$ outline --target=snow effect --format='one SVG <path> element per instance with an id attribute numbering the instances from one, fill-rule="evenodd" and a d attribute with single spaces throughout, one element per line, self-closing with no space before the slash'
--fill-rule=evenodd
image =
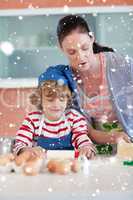
<path id="1" fill-rule="evenodd" d="M 0 44 L 0 50 L 6 57 L 12 56 L 15 51 L 15 44 L 16 44 L 13 39 L 13 37 L 16 38 L 16 42 L 20 42 L 19 39 L 19 35 L 17 31 L 13 31 L 7 39 L 7 41 L 3 40 Z M 127 21 L 126 21 L 124 16 L 120 16 L 120 22 L 127 31 L 130 31 L 130 36 L 128 37 L 127 35 L 128 43 L 124 43 L 126 41 L 123 41 L 123 45 L 122 49 L 120 45 L 120 50 L 123 50 L 123 52 L 126 52 L 125 57 L 126 61 L 129 62 L 129 57 L 131 57 L 127 54 L 128 48 L 132 48 L 133 35 L 132 30 L 132 29 Z M 121 175 L 119 174 L 116 176 L 112 183 L 111 182 L 112 188 L 116 188 L 116 184 L 118 188 L 118 182 L 120 190 L 124 192 L 128 190 L 128 185 L 129 187 L 130 182 L 126 182 L 127 178 L 128 177 L 130 177 L 130 173 L 128 173 L 128 169 L 127 168 L 127 173 L 125 173 L 127 176 L 125 176 L 125 181 L 123 178 L 121 181 Z M 119 30 L 119 26 L 117 24 L 113 25 L 111 21 L 113 17 L 109 16 L 107 18 L 108 23 L 110 23 L 110 24 L 107 28 L 106 32 L 112 34 L 114 30 L 117 31 Z M 89 176 L 91 176 L 90 166 L 92 164 L 88 161 L 84 161 L 83 171 L 84 175 Z M 82 187 L 82 185 L 84 181 L 84 176 L 80 183 L 76 183 L 75 178 L 71 177 L 73 178 L 67 178 L 70 183 L 76 184 L 77 188 Z M 91 196 L 95 199 L 97 195 L 100 195 L 102 191 L 99 184 L 99 188 L 97 188 L 92 192 Z M 109 159 L 109 161 L 102 164 L 104 165 L 108 165 L 108 166 L 109 167 L 117 162 L 116 158 L 113 157 Z M 24 57 L 19 55 L 15 56 L 14 65 L 17 65 L 19 60 L 19 62 L 23 62 L 24 61 Z M 0 182 L 5 184 L 7 180 L 6 176 L 2 175 L 0 177 Z M 70 10 L 69 6 L 65 5 L 63 8 L 64 14 L 67 14 Z M 9 128 L 17 127 L 16 126 L 16 122 L 11 122 L 13 123 L 8 123 Z M 130 18 L 130 22 L 132 21 L 133 23 L 133 12 L 129 12 L 128 14 Z M 100 181 L 99 176 L 95 178 L 95 182 L 96 184 L 101 183 L 101 179 Z M 53 191 L 53 187 L 51 186 L 47 188 L 47 192 L 52 193 Z M 94 4 L 94 0 L 85 0 L 88 4 L 92 5 Z M 19 21 L 24 21 L 25 17 L 21 16 L 17 16 Z M 127 108 L 132 110 L 133 109 L 133 105 L 129 103 L 128 105 L 127 103 Z M 98 13 L 92 13 L 92 15 L 96 20 L 98 17 Z M 46 23 L 44 27 L 44 31 L 50 30 L 49 29 L 49 27 Z M 102 23 L 99 21 L 97 25 L 100 30 L 102 27 Z M 39 54 L 41 52 L 40 48 L 37 47 L 36 52 L 35 54 Z M 3 69 L 8 72 L 10 68 L 4 65 L 7 65 L 5 64 L 2 65 L 6 68 Z M 103 114 L 103 122 L 107 122 L 107 117 L 106 115 L 104 116 Z M 59 184 L 63 184 L 63 179 L 59 179 L 57 180 Z M 44 65 L 45 67 L 45 62 L 48 58 L 47 55 L 43 55 L 44 60 L 45 58 Z M 71 194 L 73 198 L 76 197 L 77 199 L 77 194 L 73 192 L 72 194 Z M 29 67 L 24 65 L 23 67 L 26 71 L 27 73 Z M 33 5 L 29 3 L 29 9 L 34 9 Z M 49 44 L 53 43 L 51 41 L 55 39 L 51 37 L 50 38 Z M 63 84 L 63 80 L 59 80 L 58 83 L 62 85 Z M 0 191 L 2 191 L 4 187 L 7 187 L 4 185 L 0 187 Z M 112 68 L 111 71 L 115 73 L 117 71 L 116 70 Z M 7 79 L 13 79 L 11 78 L 9 73 L 9 75 L 7 75 Z M 82 18 L 83 16 L 86 20 L 86 15 L 82 13 Z M 82 84 L 82 80 L 81 80 L 76 81 L 80 84 L 81 82 Z M 93 32 L 90 32 L 89 35 L 93 36 Z M 18 110 L 21 106 L 22 105 L 17 105 Z M 0 112 L 0 118 L 3 114 L 3 112 Z M 106 0 L 102 0 L 103 3 L 106 3 Z M 98 86 L 102 89 L 102 85 Z M 23 0 L 20 0 L 21 3 L 23 3 Z M 48 15 L 49 19 L 52 16 Z M 124 111 L 120 108 L 121 112 L 123 112 Z M 113 44 L 115 49 L 117 47 Z M 100 171 L 99 165 L 98 164 L 97 169 L 98 167 Z M 112 5 L 112 8 L 116 7 Z M 133 132 L 133 129 L 129 131 Z M 107 164 L 109 163 L 107 162 L 110 162 L 110 165 Z M 26 37 L 26 34 L 25 36 L 22 37 Z M 77 46 L 78 44 L 80 48 L 80 46 L 78 43 Z M 71 2 L 71 0 L 68 1 Z M 113 88 L 110 89 L 113 90 Z M 120 34 L 119 32 L 118 35 Z M 124 45 L 126 44 L 127 46 Z M 20 48 L 21 50 L 21 45 Z M 51 59 L 52 61 L 52 56 Z M 88 198 L 89 200 L 89 195 Z"/>
<path id="2" fill-rule="evenodd" d="M 0 43 L 0 49 L 4 54 L 8 56 L 12 54 L 14 50 L 14 48 L 13 44 L 7 41 L 4 41 Z"/>

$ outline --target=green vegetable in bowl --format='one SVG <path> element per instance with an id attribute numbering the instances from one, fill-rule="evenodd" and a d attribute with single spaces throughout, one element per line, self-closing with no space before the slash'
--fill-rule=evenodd
<path id="1" fill-rule="evenodd" d="M 123 130 L 121 125 L 117 122 L 111 122 L 113 123 L 108 122 L 104 122 L 106 123 L 101 124 L 101 128 L 102 130 L 107 132 L 107 134 L 110 134 L 113 129 L 113 132 L 116 132 L 116 135 L 118 131 L 119 132 Z M 100 154 L 111 155 L 113 152 L 113 146 L 110 144 L 96 144 L 97 155 L 98 154 L 102 155 Z"/>
<path id="2" fill-rule="evenodd" d="M 103 130 L 109 132 L 113 130 L 117 132 L 119 132 L 123 130 L 121 125 L 117 122 L 111 122 L 113 123 L 107 122 L 106 122 L 101 125 L 101 126 Z"/>

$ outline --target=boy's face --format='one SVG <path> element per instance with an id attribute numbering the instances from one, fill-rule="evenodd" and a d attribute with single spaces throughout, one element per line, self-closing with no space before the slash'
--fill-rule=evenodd
<path id="1" fill-rule="evenodd" d="M 68 98 L 66 94 L 57 95 L 53 96 L 48 96 L 44 94 L 46 93 L 43 93 L 42 96 L 42 101 L 43 109 L 44 113 L 48 120 L 55 121 L 59 120 L 64 112 L 67 106 Z"/>

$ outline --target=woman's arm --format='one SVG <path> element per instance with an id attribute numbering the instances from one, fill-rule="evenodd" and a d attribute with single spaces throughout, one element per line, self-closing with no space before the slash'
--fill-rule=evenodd
<path id="1" fill-rule="evenodd" d="M 89 134 L 88 134 L 89 136 L 92 140 L 93 141 L 96 143 L 101 144 L 117 144 L 119 141 L 120 140 L 122 139 L 126 141 L 127 142 L 131 142 L 130 139 L 126 133 L 122 132 L 118 132 L 114 131 L 108 132 L 97 130 L 92 127 L 89 130 Z"/>

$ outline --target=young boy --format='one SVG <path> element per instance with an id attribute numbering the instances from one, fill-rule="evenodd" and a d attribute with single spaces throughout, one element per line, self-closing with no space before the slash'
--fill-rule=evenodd
<path id="1" fill-rule="evenodd" d="M 37 90 L 35 94 L 33 94 L 30 98 L 31 103 L 37 107 L 37 111 L 28 114 L 28 115 L 24 120 L 20 128 L 17 133 L 16 138 L 14 149 L 14 153 L 18 154 L 24 151 L 33 151 L 33 146 L 39 146 L 47 150 L 72 149 L 78 150 L 80 154 L 84 154 L 87 158 L 91 158 L 95 155 L 95 150 L 93 145 L 91 141 L 87 135 L 88 133 L 88 127 L 85 117 L 78 112 L 74 109 L 69 108 L 69 104 L 71 100 L 73 90 L 66 76 L 62 73 L 58 74 L 49 71 L 45 71 L 39 78 L 39 85 Z"/>

